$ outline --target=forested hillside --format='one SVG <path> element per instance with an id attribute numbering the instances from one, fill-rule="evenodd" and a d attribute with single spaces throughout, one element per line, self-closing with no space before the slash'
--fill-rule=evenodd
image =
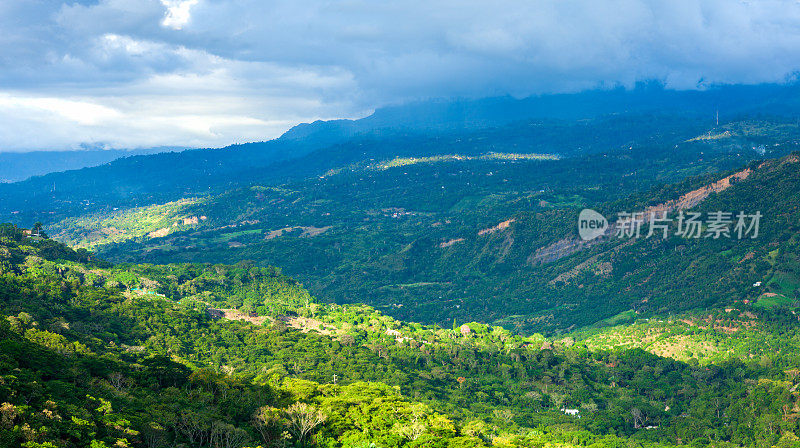
<path id="1" fill-rule="evenodd" d="M 0 438 L 6 446 L 44 447 L 179 446 L 195 447 L 286 446 L 546 446 L 662 446 L 682 443 L 759 446 L 791 446 L 797 440 L 796 351 L 777 349 L 781 356 L 753 357 L 740 353 L 698 365 L 619 346 L 612 349 L 599 347 L 595 339 L 523 337 L 483 324 L 453 322 L 452 329 L 397 321 L 364 306 L 320 305 L 298 284 L 275 269 L 246 265 L 111 265 L 47 239 L 29 236 L 13 226 L 0 227 L 0 312 L 0 352 Z M 783 309 L 742 308 L 764 324 L 763 330 L 795 339 L 796 317 Z"/>
<path id="2" fill-rule="evenodd" d="M 706 213 L 721 205 L 728 212 L 760 210 L 764 215 L 764 233 L 755 241 L 683 241 L 679 239 L 618 242 L 614 240 L 575 251 L 577 214 L 584 206 L 597 209 L 613 220 L 618 212 L 643 210 L 709 188 L 762 156 L 782 156 L 797 148 L 797 124 L 776 120 L 736 122 L 682 139 L 667 135 L 629 147 L 582 156 L 537 152 L 485 152 L 482 145 L 472 152 L 370 159 L 329 170 L 320 176 L 275 186 L 256 185 L 209 197 L 196 197 L 160 205 L 66 219 L 51 227 L 59 240 L 94 249 L 111 260 L 162 263 L 192 261 L 235 263 L 242 259 L 282 267 L 324 301 L 342 303 L 364 302 L 398 318 L 443 325 L 454 319 L 499 324 L 526 332 L 565 332 L 623 313 L 662 313 L 726 305 L 742 299 L 756 300 L 761 292 L 747 287 L 769 274 L 758 255 L 767 245 L 790 243 L 782 236 L 793 208 L 784 209 L 765 195 L 748 196 L 754 186 L 764 191 L 787 191 L 787 202 L 794 203 L 792 163 L 776 162 L 753 166 L 750 176 L 692 203 L 690 208 Z M 718 205 L 721 197 L 731 197 L 727 203 Z M 738 263 L 750 251 L 754 256 Z M 668 276 L 681 271 L 682 278 Z"/>

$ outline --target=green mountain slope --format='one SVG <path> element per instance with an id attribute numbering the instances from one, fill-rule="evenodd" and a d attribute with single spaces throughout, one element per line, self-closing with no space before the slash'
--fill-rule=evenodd
<path id="1" fill-rule="evenodd" d="M 13 184 L 0 184 L 0 217 L 17 224 L 39 221 L 49 224 L 60 218 L 98 212 L 108 212 L 116 208 L 146 206 L 174 201 L 189 196 L 204 196 L 255 184 L 273 186 L 323 175 L 331 169 L 394 157 L 420 157 L 450 154 L 476 155 L 493 152 L 555 153 L 565 155 L 587 154 L 614 148 L 658 142 L 670 145 L 694 136 L 710 124 L 710 120 L 682 114 L 624 113 L 579 120 L 543 120 L 516 122 L 495 128 L 417 131 L 399 130 L 386 133 L 369 133 L 327 143 L 312 137 L 305 139 L 278 139 L 265 142 L 236 145 L 219 149 L 201 149 L 172 153 L 124 158 L 102 166 L 46 175 Z"/>
<path id="2" fill-rule="evenodd" d="M 678 240 L 619 245 L 612 241 L 573 253 L 578 212 L 585 207 L 595 208 L 613 217 L 617 212 L 643 210 L 713 184 L 763 154 L 779 156 L 797 147 L 797 124 L 778 121 L 736 122 L 675 144 L 669 139 L 631 149 L 613 150 L 590 156 L 552 158 L 515 153 L 448 153 L 433 157 L 388 158 L 343 166 L 322 176 L 272 187 L 258 186 L 238 189 L 216 196 L 65 220 L 51 227 L 59 239 L 98 250 L 105 257 L 118 261 L 163 263 L 193 261 L 235 263 L 242 259 L 279 266 L 303 281 L 316 297 L 336 303 L 365 302 L 397 318 L 443 324 L 453 319 L 497 323 L 529 332 L 556 332 L 578 328 L 629 311 L 661 313 L 728 304 L 748 293 L 747 286 L 759 280 L 760 271 L 741 276 L 720 264 L 715 254 L 723 251 L 731 259 L 748 246 L 747 254 L 759 243 L 702 240 L 688 245 Z M 701 210 L 724 195 L 735 194 L 726 206 L 737 213 L 746 199 L 739 192 L 779 171 L 768 190 L 794 181 L 770 164 L 723 192 L 715 192 L 694 206 Z M 766 223 L 764 239 L 777 238 L 776 222 Z M 669 280 L 655 271 L 682 272 L 686 280 Z M 762 212 L 784 213 L 774 201 L 764 203 Z M 722 269 L 732 280 L 718 283 Z M 670 253 L 680 246 L 683 258 Z M 747 270 L 756 258 L 738 267 Z"/>

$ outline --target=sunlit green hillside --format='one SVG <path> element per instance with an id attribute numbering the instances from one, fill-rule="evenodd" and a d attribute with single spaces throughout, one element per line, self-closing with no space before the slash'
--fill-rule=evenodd
<path id="1" fill-rule="evenodd" d="M 564 338 L 522 337 L 499 327 L 454 321 L 448 328 L 399 321 L 364 306 L 325 305 L 316 301 L 302 286 L 274 269 L 245 264 L 111 265 L 47 239 L 27 236 L 11 225 L 0 228 L 0 346 L 0 407 L 3 416 L 0 438 L 6 446 L 44 447 L 179 446 L 269 446 L 277 442 L 298 446 L 513 446 L 668 446 L 680 443 L 759 446 L 791 443 L 796 432 L 797 352 L 789 345 L 774 345 L 772 354 L 741 356 L 749 343 L 721 332 L 714 343 L 723 349 L 730 346 L 736 356 L 700 358 L 700 363 L 655 356 L 627 342 L 652 331 L 677 350 L 688 348 L 662 336 L 669 332 L 697 339 L 714 330 L 695 323 L 663 325 L 657 321 Z M 794 340 L 796 317 L 784 311 L 743 306 L 723 325 L 754 321 L 748 335 L 762 333 L 768 345 L 778 333 Z M 653 345 L 637 344 L 652 352 Z"/>

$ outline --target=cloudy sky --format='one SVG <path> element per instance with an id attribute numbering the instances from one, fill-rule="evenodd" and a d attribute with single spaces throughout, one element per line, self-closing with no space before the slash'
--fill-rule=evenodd
<path id="1" fill-rule="evenodd" d="M 216 146 L 275 137 L 296 123 L 322 118 L 359 117 L 382 105 L 433 97 L 477 97 L 509 94 L 517 96 L 633 84 L 636 80 L 661 80 L 670 88 L 689 89 L 714 83 L 784 82 L 800 68 L 800 5 L 799 1 L 571 0 L 349 0 L 345 1 L 293 0 L 102 0 L 96 1 L 0 0 L 0 150 L 71 149 L 89 146 L 128 148 L 168 145 Z"/>

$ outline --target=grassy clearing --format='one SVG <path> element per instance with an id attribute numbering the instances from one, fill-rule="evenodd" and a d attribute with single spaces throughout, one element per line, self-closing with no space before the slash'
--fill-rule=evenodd
<path id="1" fill-rule="evenodd" d="M 559 160 L 559 156 L 552 154 L 537 154 L 515 153 L 489 153 L 479 156 L 468 156 L 455 154 L 426 157 L 398 157 L 389 161 L 380 163 L 371 167 L 373 169 L 380 170 L 424 163 L 433 163 L 482 160 L 516 161 L 519 160 Z"/>

